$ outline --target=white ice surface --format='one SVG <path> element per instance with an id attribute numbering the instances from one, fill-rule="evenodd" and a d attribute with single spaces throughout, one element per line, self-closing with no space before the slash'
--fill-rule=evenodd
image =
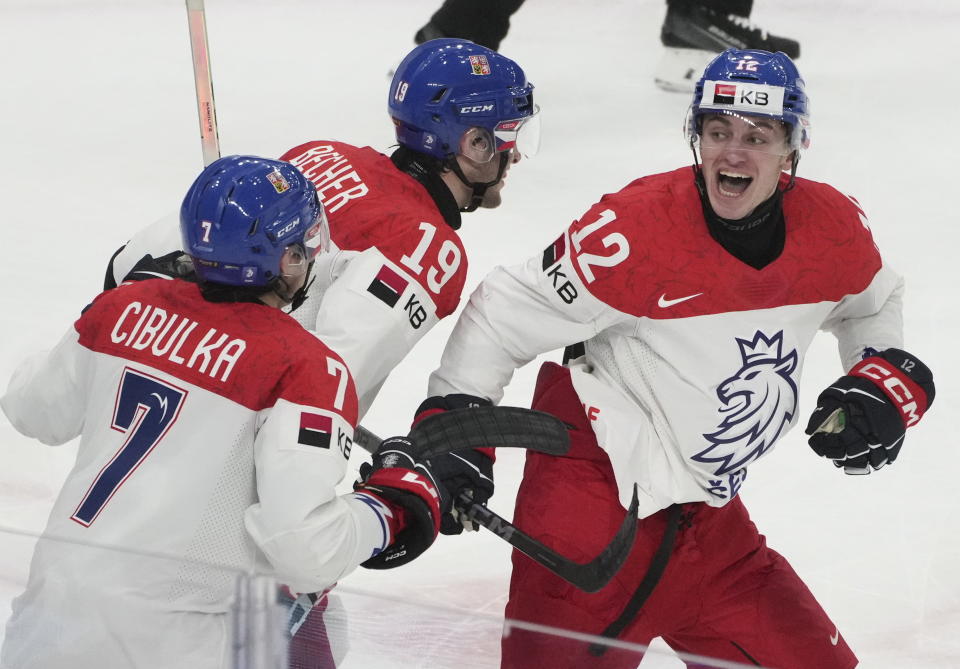
<path id="1" fill-rule="evenodd" d="M 796 0 L 790 3 L 758 0 L 753 19 L 765 28 L 800 39 L 813 114 L 813 145 L 800 164 L 800 175 L 830 183 L 861 200 L 886 258 L 907 276 L 906 342 L 935 372 L 939 390 L 932 412 L 909 436 L 897 464 L 871 477 L 846 477 L 810 452 L 798 428 L 752 470 L 742 494 L 769 543 L 788 558 L 826 608 L 866 667 L 960 667 L 960 506 L 957 501 L 958 329 L 958 294 L 950 278 L 960 241 L 956 160 L 960 147 L 953 121 L 960 103 L 956 40 L 960 30 L 960 3 L 929 0 Z M 5 56 L 0 88 L 0 186 L 3 240 L 0 379 L 7 379 L 23 354 L 52 344 L 99 288 L 107 258 L 134 230 L 175 209 L 201 163 L 185 11 L 179 0 L 0 0 L 0 40 Z M 469 290 L 491 266 L 519 261 L 540 250 L 601 194 L 617 190 L 633 178 L 690 162 L 679 132 L 688 97 L 660 92 L 652 84 L 663 8 L 661 0 L 530 0 L 519 10 L 501 50 L 522 63 L 535 86 L 545 125 L 541 155 L 512 170 L 502 210 L 467 215 L 462 233 L 470 255 Z M 388 75 L 440 0 L 272 1 L 208 0 L 207 15 L 222 152 L 274 155 L 308 139 L 336 139 L 387 150 L 393 135 L 385 110 Z M 354 573 L 344 586 L 499 616 L 505 601 L 508 567 L 507 545 L 486 533 L 439 541 L 427 555 L 401 571 Z M 52 450 L 22 437 L 0 416 L 0 525 L 38 531 L 75 452 L 73 446 Z M 454 320 L 450 318 L 430 333 L 388 381 L 365 424 L 382 435 L 404 431 Z M 817 340 L 802 385 L 801 413 L 806 416 L 818 391 L 840 373 L 835 345 L 826 334 Z M 522 461 L 518 454 L 503 453 L 497 465 L 498 491 L 490 506 L 509 518 Z M 24 577 L 28 550 L 0 550 L 0 614 Z M 535 372 L 534 364 L 518 372 L 504 403 L 527 404 Z M 496 667 L 497 640 L 495 632 L 465 645 L 471 657 Z M 679 667 L 678 661 L 647 657 L 642 666 Z"/>

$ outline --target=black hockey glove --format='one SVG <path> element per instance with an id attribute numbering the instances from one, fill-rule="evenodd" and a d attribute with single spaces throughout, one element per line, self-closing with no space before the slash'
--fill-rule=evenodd
<path id="1" fill-rule="evenodd" d="M 159 278 L 174 278 L 195 281 L 196 277 L 191 258 L 182 251 L 175 251 L 156 258 L 149 254 L 142 257 L 127 274 L 123 279 L 124 282 L 145 280 Z"/>
<path id="2" fill-rule="evenodd" d="M 453 452 L 434 457 L 429 462 L 430 469 L 449 497 L 443 510 L 440 532 L 446 535 L 454 535 L 462 533 L 464 529 L 475 531 L 479 529 L 479 524 L 459 513 L 453 503 L 464 493 L 476 503 L 485 504 L 494 492 L 493 470 L 494 448 Z M 417 410 L 414 425 L 430 415 L 449 410 L 492 405 L 489 400 L 465 394 L 452 394 L 445 396 L 434 396 L 425 400 Z"/>
<path id="3" fill-rule="evenodd" d="M 406 437 L 392 437 L 383 441 L 373 456 L 373 464 L 365 463 L 360 468 L 361 480 L 354 484 L 355 491 L 372 495 L 385 503 L 393 513 L 391 525 L 394 540 L 383 551 L 363 562 L 361 566 L 372 569 L 386 569 L 401 566 L 413 560 L 429 548 L 437 537 L 440 524 L 441 509 L 446 497 L 442 486 L 438 486 L 428 467 L 411 453 L 411 442 Z"/>
<path id="4" fill-rule="evenodd" d="M 866 474 L 896 460 L 901 448 L 906 428 L 917 423 L 935 399 L 935 387 L 930 370 L 917 358 L 899 349 L 891 348 L 863 360 L 819 395 L 818 404 L 807 425 L 806 434 L 810 435 L 809 444 L 816 453 L 832 460 L 848 474 Z"/>

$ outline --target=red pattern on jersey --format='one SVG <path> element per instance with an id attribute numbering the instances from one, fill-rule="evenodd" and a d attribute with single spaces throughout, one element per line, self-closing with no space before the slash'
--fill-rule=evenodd
<path id="1" fill-rule="evenodd" d="M 75 324 L 80 344 L 92 351 L 112 355 L 157 369 L 256 411 L 273 406 L 278 399 L 337 412 L 352 425 L 356 425 L 358 408 L 355 387 L 341 358 L 289 316 L 277 309 L 254 303 L 212 303 L 203 299 L 196 284 L 175 280 L 156 279 L 126 284 L 101 294 Z M 216 342 L 221 334 L 227 333 L 223 346 L 213 349 L 205 370 L 201 370 L 202 356 L 190 365 L 191 354 L 211 327 L 218 333 L 208 341 Z M 227 363 L 216 366 L 217 356 L 235 339 L 242 339 L 246 346 L 227 375 Z M 159 309 L 170 325 L 164 336 L 164 324 L 160 324 L 158 334 L 151 339 L 138 340 L 152 314 Z M 152 306 L 151 311 L 129 312 L 118 326 L 120 319 L 133 302 Z M 341 411 L 334 404 L 342 383 L 346 383 Z M 346 379 L 330 369 L 328 358 L 338 363 Z M 185 334 L 182 346 L 176 347 L 177 333 Z M 188 325 L 177 331 L 181 323 L 197 322 L 192 329 Z M 142 314 L 144 322 L 137 327 Z"/>
<path id="2" fill-rule="evenodd" d="M 467 271 L 467 258 L 460 237 L 444 220 L 431 197 L 419 182 L 396 168 L 388 157 L 368 147 L 361 148 L 338 142 L 312 141 L 293 148 L 282 155 L 281 159 L 293 163 L 315 184 L 329 219 L 332 239 L 342 249 L 359 251 L 374 247 L 410 274 L 430 294 L 436 305 L 438 318 L 443 318 L 456 310 L 463 290 Z M 426 250 L 417 248 L 427 233 L 420 227 L 422 223 L 431 224 L 436 231 Z M 457 268 L 437 292 L 430 287 L 446 274 L 444 268 L 455 264 Z M 403 263 L 404 256 L 411 257 L 417 251 L 418 261 Z"/>
<path id="3" fill-rule="evenodd" d="M 618 193 L 606 195 L 568 229 L 571 236 L 598 220 L 606 209 L 614 212 L 617 218 L 580 239 L 581 249 L 570 248 L 574 266 L 590 292 L 607 304 L 632 315 L 662 319 L 684 317 L 830 301 L 863 291 L 881 267 L 881 258 L 857 203 L 827 185 L 799 178 L 783 200 L 787 236 L 781 256 L 760 271 L 738 260 L 710 236 L 689 166 L 671 172 L 637 179 Z M 611 257 L 619 246 L 603 243 L 612 233 L 619 233 L 629 244 L 629 256 L 608 267 L 595 260 Z M 585 268 L 596 278 L 588 283 Z"/>

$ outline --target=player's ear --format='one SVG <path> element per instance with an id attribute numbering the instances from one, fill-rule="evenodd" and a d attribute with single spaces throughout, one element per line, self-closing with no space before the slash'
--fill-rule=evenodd
<path id="1" fill-rule="evenodd" d="M 490 161 L 493 157 L 495 153 L 495 148 L 493 138 L 490 132 L 484 128 L 476 127 L 472 127 L 465 132 L 461 138 L 460 145 L 460 154 L 477 163 L 485 163 Z"/>
<path id="2" fill-rule="evenodd" d="M 789 153 L 783 157 L 781 167 L 782 171 L 790 172 L 792 170 L 798 151 L 794 150 Z"/>

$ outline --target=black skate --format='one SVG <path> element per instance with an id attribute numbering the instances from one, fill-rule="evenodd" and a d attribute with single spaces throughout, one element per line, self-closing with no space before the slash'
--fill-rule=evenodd
<path id="1" fill-rule="evenodd" d="M 694 5 L 688 8 L 668 7 L 661 32 L 661 41 L 665 49 L 655 75 L 655 84 L 666 90 L 680 92 L 691 92 L 704 69 L 716 54 L 728 48 L 749 49 L 760 49 L 773 52 L 781 51 L 793 59 L 800 56 L 800 44 L 795 40 L 770 34 L 754 25 L 745 17 L 733 15 L 722 15 L 707 7 Z"/>
<path id="2" fill-rule="evenodd" d="M 419 45 L 431 40 L 448 37 L 449 36 L 444 33 L 435 25 L 430 21 L 415 33 L 414 40 L 415 44 Z"/>

